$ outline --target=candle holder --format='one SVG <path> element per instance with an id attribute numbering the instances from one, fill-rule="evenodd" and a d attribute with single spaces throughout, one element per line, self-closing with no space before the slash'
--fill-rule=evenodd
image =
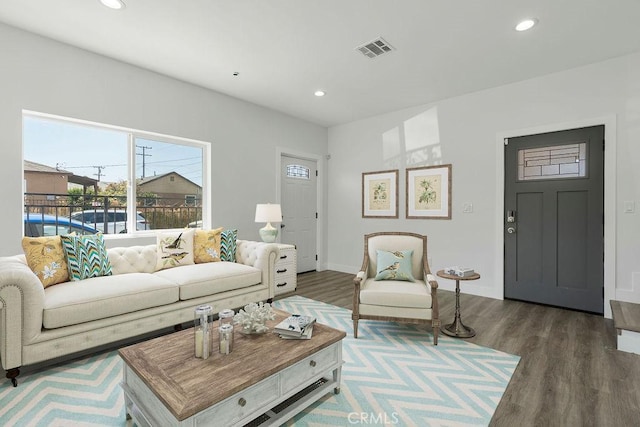
<path id="1" fill-rule="evenodd" d="M 233 332 L 233 325 L 229 323 L 223 323 L 219 328 L 219 352 L 222 354 L 230 354 L 233 348 L 234 337 Z"/>
<path id="2" fill-rule="evenodd" d="M 224 309 L 218 313 L 219 322 L 219 326 L 221 326 L 224 324 L 233 324 L 233 321 L 235 313 L 234 310 L 230 309 Z"/>
<path id="3" fill-rule="evenodd" d="M 206 359 L 210 356 L 213 326 L 213 310 L 211 306 L 207 305 L 197 306 L 194 315 L 194 345 L 195 357 L 198 358 Z"/>

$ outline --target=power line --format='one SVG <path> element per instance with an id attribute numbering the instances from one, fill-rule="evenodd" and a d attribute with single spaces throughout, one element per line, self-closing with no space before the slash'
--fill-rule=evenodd
<path id="1" fill-rule="evenodd" d="M 90 165 L 85 165 L 83 166 L 63 166 L 65 170 L 66 169 L 71 169 L 90 168 L 95 168 L 98 166 Z M 110 165 L 105 165 L 101 166 L 102 168 L 113 167 L 119 167 L 128 166 L 125 164 L 114 164 Z M 58 163 L 57 166 L 59 165 L 62 167 L 61 165 L 63 165 L 62 163 Z"/>
<path id="2" fill-rule="evenodd" d="M 156 164 L 163 163 L 180 161 L 187 160 L 195 159 L 199 159 L 202 157 L 195 156 L 197 157 L 192 157 L 176 159 L 164 160 L 156 161 L 152 162 L 148 162 L 148 164 Z"/>

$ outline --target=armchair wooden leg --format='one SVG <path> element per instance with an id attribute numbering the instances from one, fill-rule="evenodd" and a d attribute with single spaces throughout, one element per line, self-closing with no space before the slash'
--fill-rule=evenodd
<path id="1" fill-rule="evenodd" d="M 434 326 L 433 329 L 434 341 L 434 345 L 436 345 L 438 344 L 438 340 L 439 330 L 440 329 L 439 326 Z"/>
<path id="2" fill-rule="evenodd" d="M 358 334 L 358 320 L 359 319 L 355 318 L 353 320 L 353 326 L 354 338 L 356 338 L 357 340 Z"/>

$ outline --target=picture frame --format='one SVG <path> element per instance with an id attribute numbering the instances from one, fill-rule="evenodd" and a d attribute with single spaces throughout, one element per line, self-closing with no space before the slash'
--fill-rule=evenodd
<path id="1" fill-rule="evenodd" d="M 399 169 L 390 170 L 362 173 L 362 218 L 398 218 L 398 181 Z"/>
<path id="2" fill-rule="evenodd" d="M 406 219 L 451 219 L 452 165 L 450 164 L 410 168 L 406 168 Z"/>

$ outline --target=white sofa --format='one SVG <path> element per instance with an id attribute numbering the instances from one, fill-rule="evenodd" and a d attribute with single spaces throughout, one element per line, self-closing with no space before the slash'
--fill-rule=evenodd
<path id="1" fill-rule="evenodd" d="M 0 360 L 9 378 L 16 387 L 19 367 L 34 364 L 188 322 L 193 320 L 194 308 L 201 304 L 211 304 L 215 313 L 224 308 L 239 308 L 251 302 L 270 300 L 275 296 L 275 263 L 279 256 L 278 245 L 242 240 L 237 240 L 236 262 L 216 262 L 188 265 L 156 271 L 156 245 L 110 248 L 108 253 L 113 275 L 63 283 L 44 288 L 37 276 L 30 270 L 23 255 L 0 258 Z"/>

